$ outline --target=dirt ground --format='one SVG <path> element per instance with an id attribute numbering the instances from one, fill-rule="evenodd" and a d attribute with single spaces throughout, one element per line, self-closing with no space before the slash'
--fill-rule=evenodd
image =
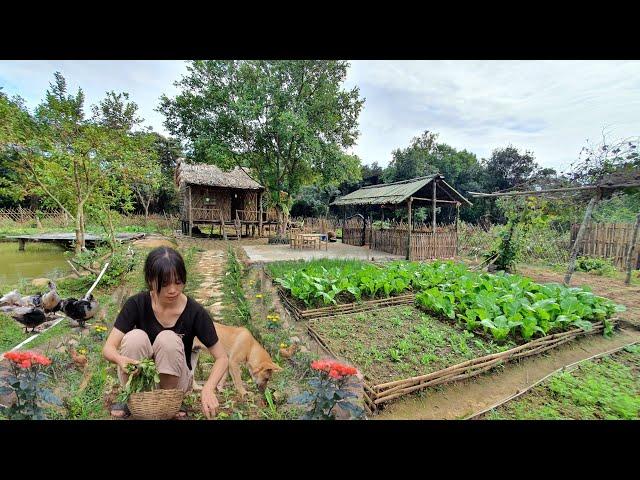
<path id="1" fill-rule="evenodd" d="M 366 248 L 343 244 L 339 242 L 329 244 L 327 249 L 292 249 L 288 244 L 258 245 L 246 245 L 243 239 L 242 244 L 250 263 L 270 262 L 288 260 L 308 260 L 321 258 L 342 259 L 377 260 L 394 260 L 403 259 L 404 257 Z"/>

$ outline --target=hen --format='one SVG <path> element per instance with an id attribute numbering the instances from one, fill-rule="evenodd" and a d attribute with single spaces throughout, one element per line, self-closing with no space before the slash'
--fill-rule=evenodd
<path id="1" fill-rule="evenodd" d="M 87 358 L 85 355 L 79 354 L 77 353 L 75 349 L 71 348 L 70 351 L 71 356 L 75 364 L 76 365 L 82 368 L 84 368 L 87 362 Z"/>

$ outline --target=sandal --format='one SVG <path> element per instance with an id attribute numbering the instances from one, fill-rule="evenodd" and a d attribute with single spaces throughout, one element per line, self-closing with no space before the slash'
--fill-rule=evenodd
<path id="1" fill-rule="evenodd" d="M 111 411 L 111 416 L 115 418 L 127 418 L 132 415 L 126 403 L 115 403 L 111 405 L 110 413 Z M 113 415 L 114 412 L 123 412 L 123 414 L 121 415 Z"/>
<path id="2" fill-rule="evenodd" d="M 175 416 L 174 419 L 178 419 L 178 420 L 187 418 L 187 408 L 185 404 L 183 403 L 182 403 L 178 412 Z"/>

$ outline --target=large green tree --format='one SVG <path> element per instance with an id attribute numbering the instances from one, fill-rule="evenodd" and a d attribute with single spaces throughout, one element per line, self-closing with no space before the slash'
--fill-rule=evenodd
<path id="1" fill-rule="evenodd" d="M 139 121 L 135 115 L 137 106 L 128 100 L 128 95 L 110 92 L 100 104 L 93 108 L 94 114 L 92 118 L 84 118 L 84 92 L 80 89 L 74 94 L 68 92 L 66 79 L 57 71 L 44 99 L 32 115 L 18 103 L 14 102 L 14 106 L 3 104 L 8 115 L 2 123 L 6 128 L 0 133 L 3 152 L 10 154 L 19 179 L 13 182 L 25 190 L 42 197 L 44 202 L 58 207 L 75 219 L 76 243 L 76 253 L 84 249 L 87 214 L 97 215 L 109 233 L 113 243 L 114 237 L 111 216 L 111 208 L 126 208 L 130 204 L 132 177 L 127 174 L 127 169 L 143 170 L 140 143 L 130 131 L 131 127 Z"/>
<path id="2" fill-rule="evenodd" d="M 191 155 L 196 161 L 214 164 L 226 169 L 236 166 L 250 167 L 257 180 L 266 187 L 273 205 L 284 213 L 301 186 L 320 180 L 337 183 L 349 177 L 358 176 L 360 170 L 358 158 L 346 154 L 345 150 L 354 145 L 358 134 L 358 117 L 364 102 L 357 87 L 347 90 L 342 89 L 349 64 L 344 61 L 287 60 L 283 61 L 193 61 L 188 67 L 188 74 L 175 84 L 182 91 L 174 98 L 162 96 L 159 109 L 166 117 L 165 126 L 173 134 L 186 141 Z"/>

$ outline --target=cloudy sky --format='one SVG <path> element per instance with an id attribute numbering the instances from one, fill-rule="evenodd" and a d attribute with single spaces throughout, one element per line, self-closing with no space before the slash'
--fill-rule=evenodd
<path id="1" fill-rule="evenodd" d="M 377 162 L 384 167 L 390 162 L 392 149 L 406 147 L 413 137 L 427 129 L 439 133 L 439 140 L 459 149 L 467 149 L 481 158 L 487 158 L 493 149 L 511 144 L 519 148 L 532 150 L 541 165 L 564 170 L 574 161 L 586 140 L 599 141 L 604 127 L 611 139 L 640 134 L 640 61 L 352 61 L 346 83 L 347 87 L 358 86 L 366 102 L 360 117 L 360 137 L 353 151 L 366 163 Z M 177 92 L 172 83 L 187 71 L 182 61 L 0 61 L 0 85 L 6 93 L 22 95 L 31 109 L 40 102 L 55 71 L 62 71 L 73 91 L 80 85 L 85 90 L 88 105 L 97 103 L 107 90 L 127 91 L 140 108 L 141 115 L 155 130 L 166 134 L 162 115 L 154 111 L 162 92 L 172 96 Z"/>

